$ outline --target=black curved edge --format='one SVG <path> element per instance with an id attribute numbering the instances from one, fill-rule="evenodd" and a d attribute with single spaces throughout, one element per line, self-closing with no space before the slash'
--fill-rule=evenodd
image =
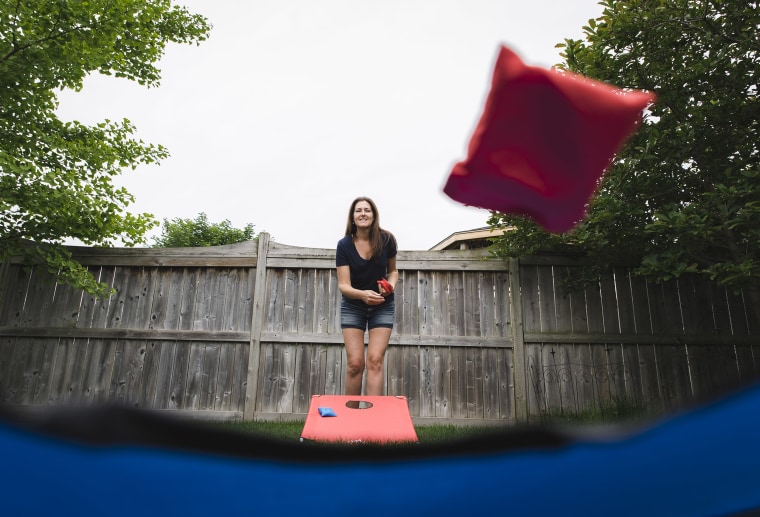
<path id="1" fill-rule="evenodd" d="M 536 426 L 498 428 L 480 433 L 470 438 L 433 444 L 413 443 L 398 443 L 391 446 L 371 443 L 349 444 L 281 440 L 253 433 L 233 430 L 223 426 L 160 413 L 112 405 L 99 407 L 48 407 L 32 410 L 0 406 L 0 422 L 23 431 L 93 447 L 136 446 L 254 459 L 263 459 L 297 463 L 346 463 L 367 461 L 382 462 L 440 457 L 483 455 L 516 450 L 547 450 L 561 448 L 578 439 L 567 432 Z"/>

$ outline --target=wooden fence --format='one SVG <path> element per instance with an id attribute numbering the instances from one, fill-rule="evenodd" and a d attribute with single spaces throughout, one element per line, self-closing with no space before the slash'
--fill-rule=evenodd
<path id="1" fill-rule="evenodd" d="M 29 406 L 114 403 L 217 419 L 304 419 L 312 394 L 342 394 L 346 362 L 339 325 L 339 299 L 333 249 L 313 249 L 278 244 L 263 233 L 256 241 L 210 248 L 164 249 L 115 249 L 71 248 L 77 258 L 117 292 L 104 300 L 39 277 L 12 261 L 0 266 L 0 404 Z M 617 269 L 599 284 L 582 292 L 564 293 L 561 280 L 579 265 L 564 257 L 531 257 L 507 262 L 491 258 L 486 250 L 399 251 L 396 324 L 386 358 L 386 394 L 406 396 L 415 423 L 511 423 L 558 412 L 574 412 L 623 400 L 669 411 L 694 399 L 757 377 L 760 371 L 759 324 L 746 299 L 695 276 L 655 285 Z"/>

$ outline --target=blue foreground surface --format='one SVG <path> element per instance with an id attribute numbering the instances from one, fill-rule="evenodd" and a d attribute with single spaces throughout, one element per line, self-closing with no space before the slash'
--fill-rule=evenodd
<path id="1" fill-rule="evenodd" d="M 760 386 L 755 386 L 647 427 L 606 433 L 569 434 L 546 428 L 500 432 L 478 439 L 478 443 L 458 442 L 442 447 L 329 447 L 268 441 L 131 411 L 72 410 L 20 418 L 8 412 L 0 420 L 0 450 L 2 454 L 1 515 L 101 515 L 118 516 L 155 515 L 353 515 L 370 516 L 433 515 L 474 515 L 701 516 L 754 515 L 760 508 Z"/>

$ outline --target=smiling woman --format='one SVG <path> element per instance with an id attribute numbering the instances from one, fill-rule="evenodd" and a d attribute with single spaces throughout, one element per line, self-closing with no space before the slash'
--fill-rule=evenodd
<path id="1" fill-rule="evenodd" d="M 338 243 L 336 253 L 336 264 L 339 289 L 341 293 L 341 325 L 347 356 L 345 395 L 360 395 L 365 365 L 367 370 L 366 395 L 382 395 L 383 379 L 383 361 L 394 323 L 395 307 L 394 289 L 398 279 L 396 264 L 397 244 L 394 235 L 380 227 L 377 206 L 369 197 L 358 197 L 350 204 L 345 235 Z M 369 330 L 369 341 L 365 361 L 364 334 Z"/>

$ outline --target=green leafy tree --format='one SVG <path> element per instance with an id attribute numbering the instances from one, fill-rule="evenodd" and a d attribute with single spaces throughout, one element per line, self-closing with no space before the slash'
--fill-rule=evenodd
<path id="1" fill-rule="evenodd" d="M 516 227 L 497 240 L 494 250 L 500 256 L 514 257 L 546 250 L 582 251 L 600 269 L 612 264 L 633 263 L 637 273 L 662 281 L 689 272 L 704 274 L 734 289 L 749 287 L 756 297 L 760 278 L 760 104 L 757 97 L 760 80 L 760 9 L 757 1 L 735 0 L 604 0 L 604 14 L 584 27 L 585 40 L 567 40 L 562 44 L 565 69 L 622 87 L 654 91 L 658 97 L 638 131 L 634 134 L 606 174 L 590 204 L 588 217 L 572 231 L 561 235 L 547 234 L 531 221 L 494 212 L 488 223 L 497 227 Z"/>
<path id="2" fill-rule="evenodd" d="M 153 164 L 168 156 L 167 149 L 132 138 L 135 129 L 127 119 L 117 122 L 106 120 L 94 126 L 60 120 L 57 116 L 57 92 L 63 89 L 81 90 L 85 76 L 94 72 L 132 80 L 148 87 L 159 85 L 160 71 L 156 66 L 168 43 L 198 43 L 208 36 L 210 26 L 205 19 L 165 0 L 4 0 L 0 5 L 0 261 L 19 255 L 29 264 L 46 269 L 60 280 L 100 295 L 110 292 L 108 286 L 99 283 L 75 260 L 62 244 L 69 239 L 76 239 L 88 245 L 107 246 L 120 242 L 128 247 L 144 241 L 145 232 L 158 224 L 150 214 L 132 215 L 125 210 L 135 200 L 126 190 L 113 185 L 114 177 L 141 164 Z"/>
<path id="3" fill-rule="evenodd" d="M 231 244 L 255 239 L 254 225 L 248 224 L 242 229 L 238 229 L 232 226 L 230 220 L 225 220 L 220 223 L 209 223 L 206 214 L 202 212 L 194 219 L 175 218 L 170 221 L 166 219 L 163 220 L 162 233 L 160 237 L 154 239 L 154 247 L 201 247 Z"/>

